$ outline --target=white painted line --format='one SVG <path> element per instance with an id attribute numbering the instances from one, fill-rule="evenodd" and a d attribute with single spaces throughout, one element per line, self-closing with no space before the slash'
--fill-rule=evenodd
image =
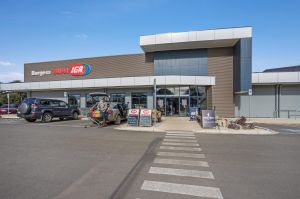
<path id="1" fill-rule="evenodd" d="M 176 139 L 165 139 L 162 141 L 171 142 L 194 142 L 194 143 L 198 141 L 196 140 L 190 140 Z"/>
<path id="2" fill-rule="evenodd" d="M 202 149 L 200 148 L 184 147 L 180 147 L 170 146 L 160 146 L 160 149 L 168 150 L 172 150 L 179 151 L 177 150 L 184 151 L 202 151 Z"/>
<path id="3" fill-rule="evenodd" d="M 197 158 L 205 158 L 205 155 L 203 154 L 186 153 L 168 152 L 158 152 L 157 155 L 159 156 L 163 156 L 178 157 L 182 157 Z"/>
<path id="4" fill-rule="evenodd" d="M 170 168 L 156 167 L 151 167 L 149 171 L 149 173 L 154 174 L 172 175 L 178 176 L 191 177 L 199 178 L 214 179 L 213 173 L 209 171 L 201 171 L 195 170 L 177 169 Z"/>
<path id="5" fill-rule="evenodd" d="M 162 145 L 167 145 L 182 146 L 199 146 L 199 144 L 197 143 L 182 143 L 168 142 L 162 142 Z"/>
<path id="6" fill-rule="evenodd" d="M 193 132 L 189 132 L 175 131 L 169 131 L 166 133 L 179 134 L 195 134 Z"/>
<path id="7" fill-rule="evenodd" d="M 295 133 L 300 133 L 300 130 L 294 129 L 289 129 L 285 128 L 283 129 L 279 129 L 281 130 L 285 131 L 283 130 L 289 131 Z"/>
<path id="8" fill-rule="evenodd" d="M 164 182 L 155 181 L 151 181 L 145 180 L 141 188 L 143 190 L 153 191 L 160 192 L 168 193 L 179 194 L 194 196 L 210 198 L 223 199 L 223 197 L 219 188 L 213 187 L 202 186 L 194 185 L 181 184 Z"/>
<path id="9" fill-rule="evenodd" d="M 174 139 L 172 138 L 181 139 L 195 139 L 195 137 L 189 137 L 183 136 L 185 137 L 181 136 L 165 136 L 165 138 L 170 139 L 168 138 Z"/>
<path id="10" fill-rule="evenodd" d="M 168 159 L 156 158 L 154 161 L 154 163 L 164 164 L 181 165 L 194 166 L 205 167 L 209 167 L 208 163 L 204 161 L 185 160 L 172 159 Z"/>
<path id="11" fill-rule="evenodd" d="M 173 134 L 167 133 L 166 136 L 188 136 L 186 137 L 192 136 L 192 137 L 196 135 L 192 134 Z"/>

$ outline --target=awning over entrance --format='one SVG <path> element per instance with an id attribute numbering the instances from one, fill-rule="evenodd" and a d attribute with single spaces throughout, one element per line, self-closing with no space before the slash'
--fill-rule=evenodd
<path id="1" fill-rule="evenodd" d="M 252 37 L 252 27 L 239 27 L 235 28 L 215 29 L 196 31 L 168 33 L 140 36 L 140 45 L 144 52 L 151 52 L 173 50 L 190 49 L 209 48 L 226 47 L 235 45 L 239 39 L 244 38 L 248 38 Z"/>
<path id="2" fill-rule="evenodd" d="M 77 80 L 54 81 L 36 82 L 15 83 L 5 84 L 0 84 L 0 91 L 23 91 L 46 90 L 61 90 L 70 89 L 93 88 L 100 88 L 123 87 L 134 87 L 153 86 L 154 79 L 156 79 L 156 84 L 159 85 L 201 85 L 206 86 L 215 85 L 215 76 L 140 76 L 138 77 L 131 77 L 109 78 Z"/>

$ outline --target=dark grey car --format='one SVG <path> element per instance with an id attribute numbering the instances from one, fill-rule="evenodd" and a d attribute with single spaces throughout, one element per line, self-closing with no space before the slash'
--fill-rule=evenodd
<path id="1" fill-rule="evenodd" d="M 19 107 L 17 113 L 18 117 L 19 117 L 23 118 L 29 122 L 33 122 L 37 120 L 37 119 L 41 119 L 44 122 L 51 122 L 53 118 L 58 118 L 62 121 L 65 117 L 66 118 L 78 119 L 79 113 L 80 115 L 80 109 L 79 111 L 78 106 L 72 106 L 63 101 L 59 100 L 50 99 L 30 98 L 26 98 Z"/>

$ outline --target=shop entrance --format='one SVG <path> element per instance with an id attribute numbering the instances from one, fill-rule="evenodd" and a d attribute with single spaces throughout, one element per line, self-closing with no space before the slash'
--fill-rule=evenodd
<path id="1" fill-rule="evenodd" d="M 179 114 L 179 106 L 178 99 L 177 97 L 173 97 L 171 98 L 166 98 L 166 115 L 169 116 L 178 116 Z"/>
<path id="2" fill-rule="evenodd" d="M 156 91 L 156 105 L 157 109 L 161 111 L 162 115 L 169 116 L 178 116 L 185 117 L 189 116 L 190 107 L 194 107 L 202 109 L 206 109 L 207 107 L 206 88 L 203 86 L 175 86 L 171 87 L 165 86 L 161 86 L 163 87 L 158 87 Z"/>

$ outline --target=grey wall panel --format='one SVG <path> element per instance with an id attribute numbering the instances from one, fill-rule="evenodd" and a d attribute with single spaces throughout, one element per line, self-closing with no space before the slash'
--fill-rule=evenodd
<path id="1" fill-rule="evenodd" d="M 234 50 L 234 91 L 237 92 L 243 91 L 247 91 L 251 88 L 252 62 L 252 38 L 243 38 L 235 45 Z"/>
<path id="2" fill-rule="evenodd" d="M 275 99 L 275 86 L 253 86 L 253 95 L 249 97 L 248 95 L 236 95 L 235 98 L 235 114 L 237 117 L 244 116 L 249 117 L 249 99 L 250 101 L 250 117 L 275 117 L 275 108 L 276 104 Z"/>
<path id="3" fill-rule="evenodd" d="M 154 55 L 154 74 L 157 75 L 186 75 L 191 76 L 196 75 L 201 76 L 205 76 L 209 73 L 208 72 L 207 49 L 199 49 L 197 50 L 187 50 L 173 51 L 155 52 Z"/>
<path id="4" fill-rule="evenodd" d="M 281 86 L 280 105 L 280 110 L 295 110 L 300 111 L 300 85 L 283 85 Z M 279 116 L 285 118 L 288 117 L 288 113 L 285 111 L 281 111 Z M 291 112 L 291 115 L 296 114 Z M 293 117 L 292 115 L 291 117 Z"/>

